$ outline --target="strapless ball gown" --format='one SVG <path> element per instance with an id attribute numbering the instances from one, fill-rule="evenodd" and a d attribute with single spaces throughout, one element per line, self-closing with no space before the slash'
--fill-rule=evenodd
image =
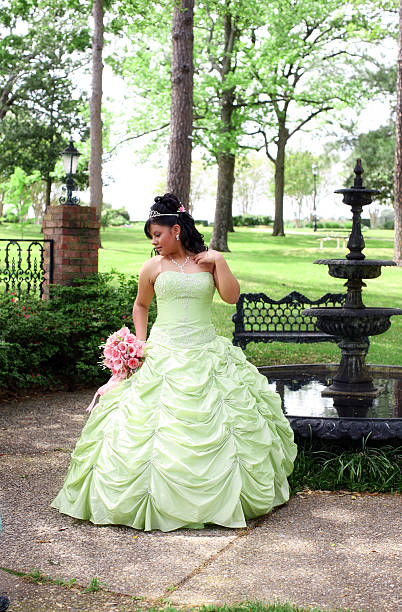
<path id="1" fill-rule="evenodd" d="M 90 415 L 75 448 L 64 485 L 51 505 L 63 513 L 98 524 L 120 524 L 143 530 L 157 529 L 167 531 L 183 527 L 200 528 L 212 523 L 233 528 L 244 527 L 247 519 L 263 515 L 289 499 L 287 476 L 291 473 L 296 453 L 292 430 L 281 408 L 280 397 L 270 389 L 266 379 L 227 338 L 218 336 L 211 322 L 211 306 L 215 287 L 212 274 L 205 272 L 187 274 L 177 271 L 163 271 L 157 278 L 155 284 L 158 314 L 149 336 L 143 365 L 135 374 L 104 395 Z"/>

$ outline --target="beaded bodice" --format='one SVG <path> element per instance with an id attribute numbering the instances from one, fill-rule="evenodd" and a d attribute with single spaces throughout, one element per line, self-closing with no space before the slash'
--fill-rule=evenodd
<path id="1" fill-rule="evenodd" d="M 189 274 L 178 271 L 169 270 L 159 274 L 155 282 L 154 287 L 157 300 L 157 318 L 150 334 L 149 341 L 177 346 L 188 346 L 207 343 L 216 337 L 216 333 L 211 321 L 211 308 L 215 287 L 213 277 L 209 272 L 202 272 Z"/>

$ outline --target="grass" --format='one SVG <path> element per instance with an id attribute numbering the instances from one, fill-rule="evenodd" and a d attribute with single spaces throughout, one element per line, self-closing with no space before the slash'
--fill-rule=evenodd
<path id="1" fill-rule="evenodd" d="M 258 601 L 245 601 L 240 603 L 232 605 L 216 606 L 197 606 L 189 609 L 195 612 L 331 612 L 327 610 L 325 611 L 320 608 L 301 608 L 288 603 L 275 603 L 271 604 Z M 37 584 L 50 584 L 69 588 L 74 587 L 81 588 L 76 579 L 65 580 L 54 578 L 44 574 L 41 570 L 37 569 L 30 572 L 22 572 L 0 566 L 0 571 L 5 572 Z M 166 599 L 162 602 L 162 607 L 157 607 L 147 608 L 147 612 L 158 612 L 163 610 L 165 612 L 180 612 L 178 609 L 170 605 L 170 600 Z M 92 578 L 88 586 L 82 591 L 83 593 L 96 592 L 103 589 L 102 583 L 96 578 Z M 133 601 L 145 600 L 147 598 L 141 597 L 132 597 Z M 351 612 L 351 611 L 343 609 L 332 610 L 332 612 Z M 143 608 L 136 608 L 139 611 L 146 610 Z"/>
<path id="2" fill-rule="evenodd" d="M 263 229 L 236 228 L 235 233 L 228 235 L 231 252 L 224 255 L 239 281 L 242 292 L 263 292 L 277 299 L 295 289 L 315 299 L 327 292 L 343 292 L 343 281 L 329 276 L 326 266 L 319 266 L 312 264 L 316 258 L 342 258 L 346 255 L 344 249 L 336 249 L 336 243 L 325 243 L 325 249 L 319 249 L 318 235 L 333 234 L 333 230 L 322 230 L 315 235 L 310 229 L 290 230 L 285 237 L 273 237 L 269 228 Z M 102 248 L 99 252 L 99 272 L 106 272 L 114 268 L 123 273 L 137 273 L 143 263 L 151 254 L 151 245 L 144 235 L 142 223 L 135 223 L 131 227 L 107 228 L 101 232 Z M 246 357 L 256 365 L 269 365 L 299 363 L 326 363 L 339 361 L 339 349 L 335 344 L 327 343 L 314 344 L 250 343 L 246 350 Z M 402 277 L 400 268 L 384 267 L 380 278 L 366 281 L 367 285 L 363 295 L 366 306 L 401 307 Z M 372 337 L 368 358 L 369 363 L 378 364 L 401 365 L 401 351 L 398 339 L 402 337 L 402 317 L 393 317 L 391 328 L 384 335 Z M 365 253 L 367 258 L 393 259 L 393 230 L 366 230 L 365 235 L 366 246 Z M 232 315 L 235 309 L 233 305 L 223 303 L 216 293 L 213 306 L 213 320 L 219 334 L 231 338 L 233 331 Z M 14 224 L 2 224 L 0 228 L 0 238 L 14 237 L 20 234 Z M 24 238 L 40 238 L 40 227 L 30 225 L 25 228 Z M 213 228 L 199 227 L 208 244 Z"/>
<path id="3" fill-rule="evenodd" d="M 293 471 L 288 480 L 292 494 L 308 489 L 333 491 L 340 490 L 347 490 L 356 492 L 397 493 L 402 493 L 402 447 L 390 444 L 370 445 L 368 437 L 361 440 L 360 447 L 344 448 L 339 444 L 324 440 L 298 440 L 298 452 Z"/>
<path id="4" fill-rule="evenodd" d="M 331 612 L 331 610 L 324 610 L 316 607 L 312 608 L 299 607 L 288 603 L 269 603 L 258 601 L 247 601 L 232 605 L 217 606 L 213 605 L 207 606 L 200 606 L 186 609 L 195 612 Z M 147 608 L 147 612 L 176 612 L 180 612 L 180 610 L 166 603 L 162 608 L 159 607 Z M 332 612 L 353 612 L 350 610 L 337 608 L 337 610 L 332 610 Z M 140 608 L 141 612 L 145 612 L 145 608 Z M 359 612 L 355 610 L 354 612 Z"/>
<path id="5" fill-rule="evenodd" d="M 38 584 L 42 584 L 46 583 L 61 586 L 70 588 L 75 585 L 77 581 L 75 578 L 68 580 L 53 578 L 43 573 L 40 569 L 36 569 L 31 572 L 21 572 L 14 570 L 8 568 L 0 567 L 0 570 L 5 572 L 25 579 Z"/>

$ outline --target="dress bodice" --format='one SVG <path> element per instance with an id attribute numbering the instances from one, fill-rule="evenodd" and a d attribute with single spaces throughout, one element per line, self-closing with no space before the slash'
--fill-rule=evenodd
<path id="1" fill-rule="evenodd" d="M 173 346 L 185 346 L 203 344 L 215 338 L 216 333 L 211 321 L 211 308 L 215 287 L 213 276 L 208 272 L 193 273 L 189 274 L 169 270 L 160 273 L 155 282 L 154 287 L 157 300 L 157 318 L 151 332 L 149 339 L 155 342 L 167 342 Z"/>

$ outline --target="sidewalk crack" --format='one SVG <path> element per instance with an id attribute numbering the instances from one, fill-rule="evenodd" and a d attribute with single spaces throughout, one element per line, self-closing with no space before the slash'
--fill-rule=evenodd
<path id="1" fill-rule="evenodd" d="M 209 557 L 180 580 L 176 583 L 166 588 L 164 595 L 162 598 L 158 598 L 159 602 L 163 597 L 168 597 L 169 594 L 175 592 L 183 586 L 204 569 L 213 563 L 218 558 L 225 554 L 234 544 L 242 538 L 248 535 L 263 523 L 266 517 L 265 516 L 250 520 L 250 525 L 245 528 L 240 530 L 234 538 L 227 544 Z"/>

